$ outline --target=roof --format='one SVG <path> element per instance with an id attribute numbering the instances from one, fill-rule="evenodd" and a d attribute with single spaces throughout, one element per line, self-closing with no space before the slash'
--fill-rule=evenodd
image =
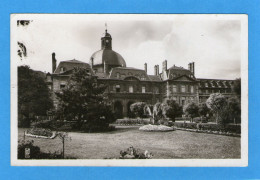
<path id="1" fill-rule="evenodd" d="M 160 77 L 161 76 L 152 75 L 148 75 L 149 79 L 152 81 L 162 81 Z"/>
<path id="2" fill-rule="evenodd" d="M 111 70 L 109 78 L 112 79 L 120 79 L 122 80 L 128 77 L 134 77 L 140 80 L 150 80 L 146 72 L 144 71 L 146 70 L 140 69 L 129 67 L 116 67 Z"/>
<path id="3" fill-rule="evenodd" d="M 231 88 L 232 84 L 233 84 L 233 80 L 216 79 L 215 79 L 197 79 L 199 82 L 199 86 L 202 88 Z"/>
<path id="4" fill-rule="evenodd" d="M 74 60 L 61 61 L 56 69 L 55 68 L 54 74 L 58 74 L 63 73 L 67 71 L 69 71 L 75 68 L 75 67 L 84 68 L 91 69 L 89 64 L 78 60 L 72 59 Z M 62 70 L 61 68 L 63 68 L 63 72 Z"/>
<path id="5" fill-rule="evenodd" d="M 90 62 L 91 64 L 93 59 L 93 65 L 103 65 L 105 62 L 108 66 L 109 65 L 117 66 L 126 67 L 126 63 L 123 57 L 118 53 L 110 49 L 102 49 L 98 51 L 94 52 L 90 59 Z"/>

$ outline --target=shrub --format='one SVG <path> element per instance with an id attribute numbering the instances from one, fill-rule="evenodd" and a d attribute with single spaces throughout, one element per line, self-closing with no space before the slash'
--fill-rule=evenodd
<path id="1" fill-rule="evenodd" d="M 26 140 L 28 141 L 23 140 L 19 140 L 18 143 L 18 159 L 25 159 L 25 148 L 29 148 L 30 150 L 30 159 L 39 159 L 40 157 L 40 148 L 37 146 L 35 146 L 33 145 L 34 141 L 32 140 Z"/>

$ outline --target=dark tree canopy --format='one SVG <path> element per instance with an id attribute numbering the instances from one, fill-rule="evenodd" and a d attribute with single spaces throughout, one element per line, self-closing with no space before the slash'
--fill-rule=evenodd
<path id="1" fill-rule="evenodd" d="M 173 119 L 171 120 L 175 120 L 176 117 L 181 116 L 183 112 L 182 107 L 183 106 L 181 106 L 174 100 L 167 99 L 165 103 L 163 103 L 162 107 L 163 111 L 163 115 L 167 117 Z"/>
<path id="2" fill-rule="evenodd" d="M 199 107 L 198 112 L 200 116 L 204 116 L 205 117 L 210 111 L 211 110 L 207 107 L 206 103 L 200 103 L 198 107 Z"/>
<path id="3" fill-rule="evenodd" d="M 185 114 L 186 114 L 191 117 L 191 119 L 192 121 L 194 117 L 198 116 L 199 109 L 198 105 L 194 102 L 190 102 L 192 103 L 188 103 L 188 104 L 184 106 L 184 110 Z"/>
<path id="4" fill-rule="evenodd" d="M 38 72 L 34 71 L 27 66 L 19 66 L 18 69 L 18 114 L 19 124 L 22 126 L 29 126 L 30 122 L 29 117 L 32 117 L 36 115 L 46 115 L 46 112 L 52 108 L 53 108 L 53 102 L 50 96 L 50 93 L 47 85 L 45 82 L 45 80 L 41 74 L 41 72 Z"/>
<path id="5" fill-rule="evenodd" d="M 58 109 L 64 116 L 65 120 L 76 120 L 78 128 L 82 128 L 87 131 L 91 131 L 92 128 L 95 129 L 108 127 L 109 123 L 114 120 L 112 109 L 104 93 L 107 86 L 98 84 L 96 77 L 92 76 L 86 69 L 82 68 L 76 68 L 70 78 L 67 87 L 60 92 L 56 93 L 60 103 Z"/>
<path id="6" fill-rule="evenodd" d="M 146 103 L 144 102 L 137 102 L 132 104 L 131 103 L 130 109 L 137 117 L 144 118 L 145 116 L 145 109 L 144 109 L 146 105 Z"/>

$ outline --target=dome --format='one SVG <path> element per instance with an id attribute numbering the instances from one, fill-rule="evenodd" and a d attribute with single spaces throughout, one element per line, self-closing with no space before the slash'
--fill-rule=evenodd
<path id="1" fill-rule="evenodd" d="M 116 52 L 110 49 L 102 49 L 94 53 L 93 54 L 90 59 L 90 63 L 91 65 L 93 60 L 93 62 L 94 67 L 96 65 L 101 65 L 105 63 L 108 65 L 117 66 L 126 67 L 126 63 L 122 56 Z"/>

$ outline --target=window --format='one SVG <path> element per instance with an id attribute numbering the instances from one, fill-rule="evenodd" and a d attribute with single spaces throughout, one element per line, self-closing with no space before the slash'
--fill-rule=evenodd
<path id="1" fill-rule="evenodd" d="M 206 94 L 210 93 L 208 92 L 210 91 L 206 90 Z"/>
<path id="2" fill-rule="evenodd" d="M 186 92 L 186 90 L 185 85 L 182 85 L 181 88 L 181 92 L 184 92 L 182 93 Z"/>
<path id="3" fill-rule="evenodd" d="M 120 92 L 120 85 L 116 85 L 116 92 Z"/>
<path id="4" fill-rule="evenodd" d="M 60 73 L 62 73 L 66 70 L 64 69 L 66 68 L 62 67 L 61 66 Z"/>
<path id="5" fill-rule="evenodd" d="M 173 93 L 176 93 L 177 91 L 177 85 L 173 85 Z"/>
<path id="6" fill-rule="evenodd" d="M 181 104 L 184 105 L 185 105 L 185 97 L 182 97 L 181 100 Z"/>
<path id="7" fill-rule="evenodd" d="M 47 82 L 51 82 L 52 81 L 51 76 L 52 75 L 47 75 Z"/>
<path id="8" fill-rule="evenodd" d="M 145 80 L 146 79 L 144 75 L 142 75 L 141 78 L 141 80 Z"/>
<path id="9" fill-rule="evenodd" d="M 158 87 L 154 87 L 154 93 L 157 94 L 159 93 L 159 88 Z"/>
<path id="10" fill-rule="evenodd" d="M 206 87 L 208 87 L 208 83 L 206 81 L 205 86 Z"/>
<path id="11" fill-rule="evenodd" d="M 145 86 L 142 86 L 142 93 L 145 93 L 146 91 Z"/>
<path id="12" fill-rule="evenodd" d="M 116 78 L 120 79 L 118 78 L 120 78 L 120 74 L 118 73 L 116 73 Z"/>
<path id="13" fill-rule="evenodd" d="M 129 92 L 132 93 L 133 93 L 133 86 L 129 86 Z"/>
<path id="14" fill-rule="evenodd" d="M 190 86 L 190 92 L 193 93 L 194 93 L 194 86 Z"/>

